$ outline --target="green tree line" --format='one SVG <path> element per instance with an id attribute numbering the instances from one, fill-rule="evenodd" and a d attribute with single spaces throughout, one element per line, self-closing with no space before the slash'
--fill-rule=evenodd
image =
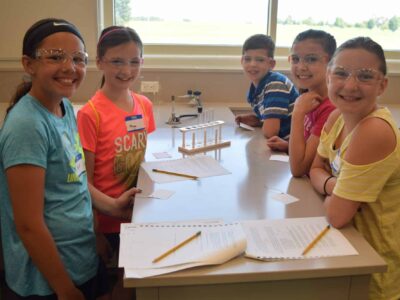
<path id="1" fill-rule="evenodd" d="M 390 30 L 394 32 L 399 29 L 400 25 L 400 17 L 396 16 L 389 18 L 380 17 L 374 18 L 370 18 L 370 19 L 352 24 L 346 22 L 343 18 L 337 17 L 333 23 L 326 22 L 320 21 L 314 21 L 311 17 L 303 20 L 296 20 L 289 15 L 285 20 L 278 20 L 278 24 L 289 25 L 297 25 L 320 26 L 329 26 L 343 28 L 355 27 L 358 28 L 367 28 L 369 29 L 378 28 L 382 30 Z"/>

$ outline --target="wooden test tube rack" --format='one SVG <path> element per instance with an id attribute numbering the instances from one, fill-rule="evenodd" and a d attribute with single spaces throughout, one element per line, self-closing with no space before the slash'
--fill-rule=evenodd
<path id="1" fill-rule="evenodd" d="M 204 152 L 215 150 L 226 147 L 230 147 L 231 141 L 222 141 L 222 125 L 226 122 L 219 120 L 206 123 L 199 124 L 183 127 L 179 129 L 182 134 L 182 146 L 178 147 L 178 151 L 189 155 Z M 214 135 L 210 139 L 207 134 L 210 128 L 215 128 L 212 131 Z M 187 138 L 186 134 L 191 134 L 191 141 L 189 145 L 186 144 Z M 197 144 L 196 139 L 196 133 L 200 133 L 197 138 L 199 141 Z"/>

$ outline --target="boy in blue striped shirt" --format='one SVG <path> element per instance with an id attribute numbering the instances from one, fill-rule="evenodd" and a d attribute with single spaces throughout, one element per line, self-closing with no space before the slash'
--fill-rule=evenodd
<path id="1" fill-rule="evenodd" d="M 274 136 L 278 136 L 284 139 L 288 139 L 290 133 L 291 115 L 295 101 L 299 94 L 291 81 L 284 75 L 280 73 L 272 71 L 276 64 L 274 57 L 275 44 L 269 36 L 262 34 L 257 34 L 248 38 L 243 45 L 241 62 L 244 72 L 251 81 L 251 84 L 248 92 L 247 99 L 253 109 L 253 113 L 238 115 L 235 120 L 238 124 L 243 123 L 250 126 L 257 127 L 262 127 L 263 134 L 267 138 Z"/>

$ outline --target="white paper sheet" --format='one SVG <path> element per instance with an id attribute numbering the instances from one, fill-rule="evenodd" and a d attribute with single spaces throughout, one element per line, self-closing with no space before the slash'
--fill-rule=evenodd
<path id="1" fill-rule="evenodd" d="M 177 223 L 151 223 L 149 224 L 122 224 L 120 236 L 121 238 L 119 260 L 119 266 L 125 268 L 125 277 L 131 277 L 138 278 L 163 274 L 196 266 L 204 265 L 221 264 L 245 251 L 246 246 L 246 239 L 240 223 L 234 223 L 230 224 L 222 223 L 203 223 L 195 224 L 185 223 L 181 224 Z M 154 259 L 172 248 L 192 235 L 197 231 L 201 231 L 201 235 L 158 262 L 153 264 Z"/>
<path id="2" fill-rule="evenodd" d="M 311 217 L 309 218 L 294 218 L 274 220 L 267 220 L 247 221 L 241 222 L 246 235 L 247 243 L 246 256 L 263 260 L 290 259 L 296 259 L 313 258 L 334 256 L 357 255 L 358 253 L 348 240 L 344 237 L 340 231 L 332 227 L 305 256 L 301 255 L 304 250 L 328 224 L 325 217 Z"/>
<path id="3" fill-rule="evenodd" d="M 158 153 L 153 153 L 153 156 L 158 159 L 171 158 L 172 158 L 172 155 L 167 152 L 156 152 Z"/>
<path id="4" fill-rule="evenodd" d="M 289 156 L 285 153 L 279 153 L 279 152 L 275 154 L 271 154 L 270 159 L 270 160 L 275 161 L 289 162 Z"/>
<path id="5" fill-rule="evenodd" d="M 272 200 L 273 199 L 277 201 L 281 202 L 285 204 L 288 204 L 299 201 L 299 199 L 291 195 L 281 192 L 282 193 L 278 193 L 272 196 Z"/>
<path id="6" fill-rule="evenodd" d="M 195 176 L 200 178 L 230 174 L 230 172 L 221 166 L 218 161 L 211 157 L 203 155 L 198 155 L 200 156 L 195 156 L 181 159 L 162 161 L 143 162 L 141 166 L 147 173 L 154 182 L 159 183 L 163 183 L 186 180 L 191 180 L 191 179 L 179 176 L 172 175 L 153 172 L 152 169 L 158 169 L 172 172 L 185 174 Z"/>
<path id="7" fill-rule="evenodd" d="M 166 274 L 190 268 L 204 265 L 204 263 L 186 263 L 188 264 L 178 265 L 174 266 L 155 269 L 144 269 L 126 268 L 124 269 L 126 278 L 142 278 Z"/>
<path id="8" fill-rule="evenodd" d="M 255 128 L 244 123 L 239 123 L 239 127 L 240 127 L 247 130 L 252 131 L 256 130 L 255 129 Z"/>
<path id="9" fill-rule="evenodd" d="M 159 189 L 152 192 L 152 193 L 148 195 L 136 194 L 135 197 L 138 198 L 150 198 L 163 199 L 167 199 L 171 197 L 175 192 L 176 191 L 167 190 L 163 189 Z"/>

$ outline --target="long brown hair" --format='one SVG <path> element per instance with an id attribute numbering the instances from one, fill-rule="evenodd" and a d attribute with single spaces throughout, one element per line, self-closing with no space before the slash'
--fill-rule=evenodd
<path id="1" fill-rule="evenodd" d="M 134 42 L 140 50 L 140 57 L 144 56 L 143 55 L 143 44 L 139 36 L 135 30 L 129 27 L 115 26 L 111 26 L 104 29 L 101 34 L 97 46 L 97 58 L 100 59 L 104 56 L 107 50 L 125 43 Z M 103 75 L 100 87 L 104 87 L 105 79 Z"/>

